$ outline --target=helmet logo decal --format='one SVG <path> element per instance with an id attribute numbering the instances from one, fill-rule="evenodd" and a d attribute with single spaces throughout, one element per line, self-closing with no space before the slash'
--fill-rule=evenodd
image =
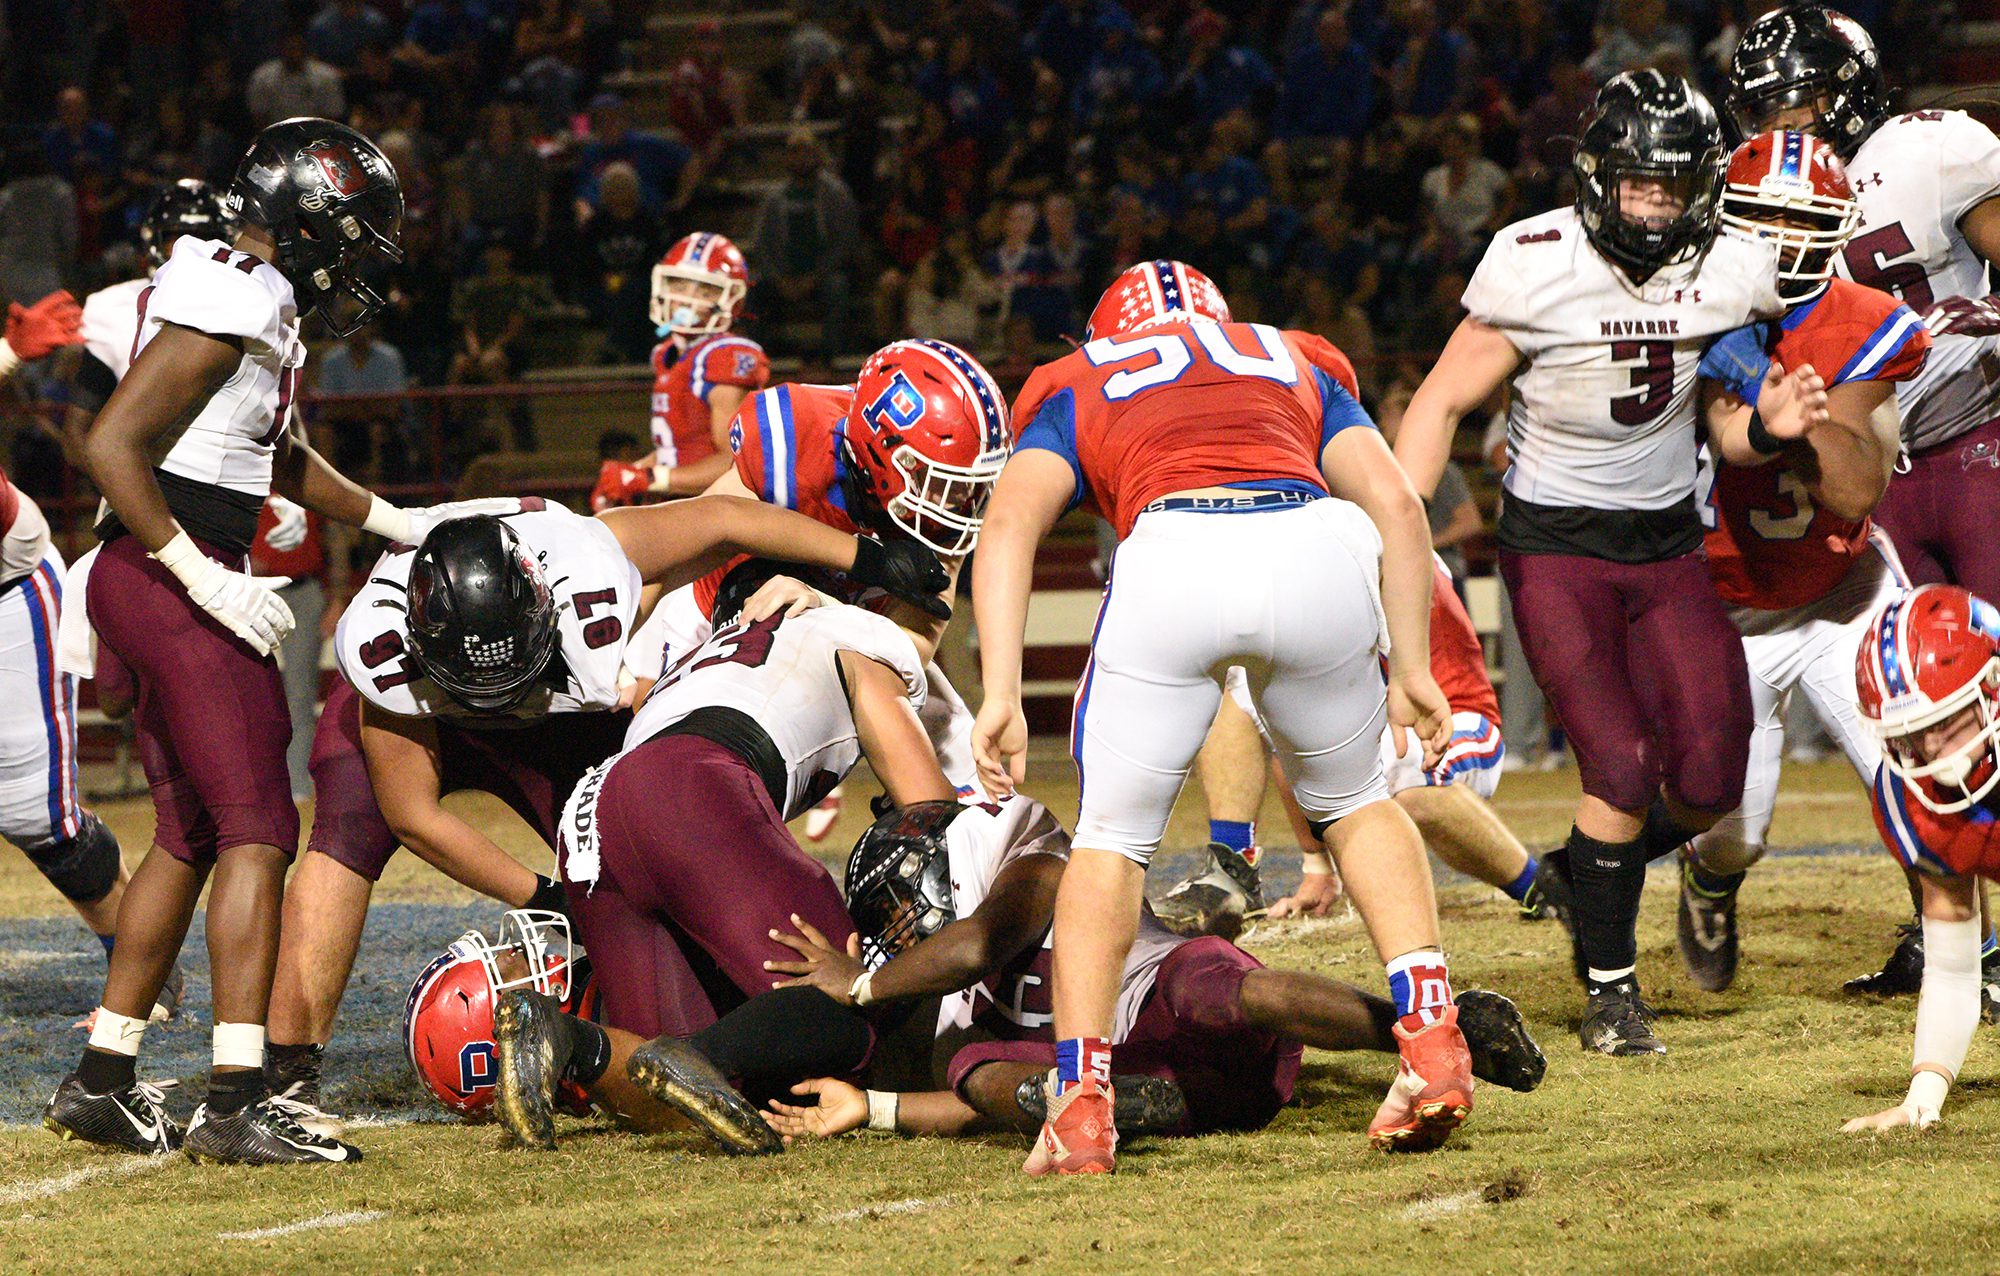
<path id="1" fill-rule="evenodd" d="M 902 371 L 898 370 L 888 386 L 863 411 L 863 417 L 873 429 L 886 433 L 884 424 L 885 420 L 898 431 L 907 430 L 924 415 L 924 398 L 915 388 Z M 885 438 L 884 442 L 894 447 L 894 441 Z"/>
<path id="2" fill-rule="evenodd" d="M 459 1089 L 468 1095 L 475 1090 L 492 1087 L 497 1079 L 496 1046 L 492 1041 L 474 1041 L 464 1044 L 459 1053 Z"/>
<path id="3" fill-rule="evenodd" d="M 311 211 L 322 210 L 335 199 L 348 199 L 367 189 L 368 177 L 352 148 L 343 142 L 322 141 L 303 148 L 301 155 L 312 160 L 324 183 L 324 189 L 308 192 L 300 197 L 300 206 Z"/>

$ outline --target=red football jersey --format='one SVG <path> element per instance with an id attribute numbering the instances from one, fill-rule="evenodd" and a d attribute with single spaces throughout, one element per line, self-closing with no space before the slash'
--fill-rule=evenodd
<path id="1" fill-rule="evenodd" d="M 729 436 L 736 472 L 746 488 L 765 502 L 793 510 L 850 535 L 861 530 L 848 513 L 840 476 L 846 463 L 840 443 L 853 394 L 850 386 L 785 383 L 749 396 L 732 421 Z M 742 559 L 737 559 L 698 581 L 695 596 L 704 616 L 710 614 L 724 575 Z"/>
<path id="2" fill-rule="evenodd" d="M 1064 456 L 1077 478 L 1076 500 L 1109 518 L 1122 540 L 1148 502 L 1177 491 L 1219 486 L 1326 492 L 1318 460 L 1327 439 L 1341 427 L 1371 423 L 1358 404 L 1354 373 L 1347 359 L 1321 338 L 1255 323 L 1164 323 L 1120 337 L 1100 338 L 1032 374 L 1013 407 L 1016 449 L 1041 448 Z"/>
<path id="3" fill-rule="evenodd" d="M 1878 830 L 1890 852 L 1906 867 L 1939 875 L 1975 875 L 2000 881 L 2000 816 L 1982 804 L 1944 816 L 1926 808 L 1910 791 L 1905 781 L 1884 766 L 1879 766 L 1873 787 L 1872 804 Z"/>
<path id="4" fill-rule="evenodd" d="M 1865 543 L 1869 520 L 1844 520 L 1815 505 L 1803 480 L 1782 456 L 1756 468 L 1719 465 L 1708 497 L 1710 529 L 1704 538 L 1709 568 L 1719 596 L 1732 605 L 1768 610 L 1791 608 L 1820 599 L 1842 580 Z M 1857 380 L 1904 381 L 1921 372 L 1930 344 L 1930 336 L 1914 313 L 1886 293 L 1836 278 L 1817 299 L 1797 306 L 1770 328 L 1764 352 L 1789 370 L 1809 361 L 1830 386 Z"/>
<path id="5" fill-rule="evenodd" d="M 745 337 L 724 333 L 703 337 L 681 352 L 672 338 L 659 344 L 652 355 L 655 379 L 651 403 L 651 426 L 656 464 L 672 467 L 688 465 L 708 457 L 717 450 L 711 426 L 710 393 L 718 385 L 737 386 L 751 392 L 764 388 L 769 379 L 769 361 L 761 345 Z"/>
<path id="6" fill-rule="evenodd" d="M 1453 712 L 1478 712 L 1497 727 L 1502 723 L 1497 696 L 1487 673 L 1484 652 L 1474 624 L 1454 589 L 1449 573 L 1440 562 L 1435 566 L 1429 630 L 1431 671 Z"/>

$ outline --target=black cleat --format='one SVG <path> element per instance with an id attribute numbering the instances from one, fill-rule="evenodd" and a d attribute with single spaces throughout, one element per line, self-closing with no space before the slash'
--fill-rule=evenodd
<path id="1" fill-rule="evenodd" d="M 684 1039 L 662 1036 L 637 1049 L 626 1067 L 630 1079 L 654 1098 L 682 1113 L 732 1154 L 751 1155 L 782 1152 L 784 1142 L 749 1101 L 736 1091 L 716 1066 Z"/>
<path id="2" fill-rule="evenodd" d="M 1628 977 L 1589 996 L 1585 1017 L 1578 1033 L 1585 1049 L 1609 1055 L 1624 1057 L 1665 1055 L 1666 1049 L 1653 1032 L 1654 1012 L 1640 997 L 1636 981 Z"/>
<path id="3" fill-rule="evenodd" d="M 1844 992 L 1855 995 L 1893 996 L 1912 995 L 1920 991 L 1924 961 L 1924 942 L 1920 923 L 1913 921 L 1898 926 L 1898 943 L 1881 970 L 1845 981 L 1843 988 Z"/>
<path id="4" fill-rule="evenodd" d="M 1521 1093 L 1535 1090 L 1546 1072 L 1546 1057 L 1531 1035 L 1516 1005 L 1504 995 L 1484 990 L 1468 990 L 1457 994 L 1458 1024 L 1470 1052 L 1474 1077 Z"/>
<path id="5" fill-rule="evenodd" d="M 1566 858 L 1560 871 L 1549 871 L 1549 858 L 1557 853 L 1551 852 L 1537 863 L 1537 873 L 1526 894 L 1518 904 L 1522 919 L 1527 921 L 1556 920 L 1566 928 L 1572 927 L 1573 921 L 1570 885 L 1568 880 Z"/>
<path id="6" fill-rule="evenodd" d="M 322 1072 L 325 1046 L 313 1045 L 307 1053 L 290 1055 L 281 1062 L 268 1051 L 264 1069 L 265 1081 L 274 1099 L 307 1131 L 329 1139 L 338 1139 L 346 1129 L 344 1119 L 325 1110 L 321 1105 Z"/>
<path id="7" fill-rule="evenodd" d="M 43 1126 L 65 1140 L 79 1140 L 99 1146 L 150 1155 L 169 1153 L 182 1146 L 183 1128 L 164 1113 L 162 1087 L 140 1081 L 122 1090 L 103 1094 L 90 1094 L 75 1073 L 65 1078 L 44 1109 Z"/>
<path id="8" fill-rule="evenodd" d="M 1546 901 L 1551 912 L 1569 934 L 1573 972 L 1579 983 L 1587 982 L 1587 965 L 1581 946 L 1577 943 L 1573 906 L 1574 889 L 1567 845 L 1548 850 L 1539 862 L 1535 886 L 1541 898 Z"/>
<path id="9" fill-rule="evenodd" d="M 524 1146 L 547 1150 L 555 1147 L 554 1111 L 560 1079 L 574 1052 L 574 1038 L 568 1019 L 554 996 L 519 988 L 503 995 L 494 1012 L 498 1078 L 495 1093 L 495 1109 L 505 1127 Z"/>
<path id="10" fill-rule="evenodd" d="M 1242 854 L 1220 842 L 1209 843 L 1210 867 L 1178 884 L 1152 906 L 1156 917 L 1168 930 L 1188 938 L 1212 935 L 1234 940 L 1248 917 L 1265 911 L 1259 872 Z"/>
<path id="11" fill-rule="evenodd" d="M 292 1116 L 292 1104 L 268 1094 L 229 1115 L 213 1115 L 205 1103 L 196 1109 L 181 1148 L 195 1163 L 224 1164 L 352 1163 L 362 1160 L 362 1151 L 349 1144 L 309 1132 Z"/>
<path id="12" fill-rule="evenodd" d="M 1681 848 L 1681 877 L 1677 915 L 1677 937 L 1679 952 L 1694 984 L 1705 992 L 1722 992 L 1731 986 L 1736 976 L 1739 954 L 1736 901 L 1743 874 L 1730 875 L 1728 887 L 1716 893 L 1698 885 L 1694 876 L 1699 863 L 1690 846 Z"/>
<path id="13" fill-rule="evenodd" d="M 170 969 L 166 980 L 156 997 L 149 1018 L 151 1023 L 162 1024 L 170 1021 L 178 1010 L 185 993 L 185 978 L 177 962 Z"/>
<path id="14" fill-rule="evenodd" d="M 1111 1077 L 1114 1125 L 1119 1135 L 1169 1134 L 1184 1130 L 1187 1118 L 1185 1098 L 1180 1086 L 1171 1079 L 1151 1075 L 1134 1074 Z M 1016 1089 L 1016 1103 L 1024 1115 L 1037 1124 L 1047 1121 L 1046 1074 L 1038 1073 L 1024 1079 Z"/>

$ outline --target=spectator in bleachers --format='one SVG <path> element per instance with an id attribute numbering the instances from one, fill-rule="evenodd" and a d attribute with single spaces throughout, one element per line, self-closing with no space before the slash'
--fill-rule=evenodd
<path id="1" fill-rule="evenodd" d="M 423 98 L 428 85 L 423 73 L 413 65 L 393 59 L 387 42 L 372 42 L 360 47 L 355 66 L 343 76 L 343 86 L 351 109 L 364 113 L 372 120 L 389 120 L 399 113 L 403 103 Z"/>
<path id="2" fill-rule="evenodd" d="M 1364 314 L 1380 289 L 1381 280 L 1371 241 L 1355 235 L 1351 218 L 1341 202 L 1329 197 L 1316 202 L 1308 212 L 1301 233 L 1290 247 L 1289 264 L 1293 271 L 1326 282 L 1342 308 L 1353 307 Z M 1335 342 L 1346 350 L 1346 342 Z"/>
<path id="3" fill-rule="evenodd" d="M 346 114 L 346 99 L 341 77 L 335 68 L 311 56 L 303 31 L 288 31 L 277 46 L 277 55 L 261 64 L 250 77 L 244 94 L 252 124 L 257 127 L 300 115 L 339 119 Z"/>
<path id="4" fill-rule="evenodd" d="M 454 343 L 450 313 L 454 284 L 450 256 L 442 243 L 436 222 L 412 221 L 405 224 L 400 238 L 405 257 L 395 276 L 389 298 L 390 304 L 375 326 L 381 339 L 401 351 L 411 380 L 420 385 L 436 385 L 443 382 Z"/>
<path id="5" fill-rule="evenodd" d="M 78 161 L 87 156 L 96 163 L 100 172 L 115 173 L 120 171 L 121 152 L 117 135 L 110 125 L 93 117 L 88 95 L 83 88 L 73 85 L 62 90 L 56 98 L 56 119 L 43 131 L 43 143 L 50 168 L 65 180 L 75 181 Z"/>
<path id="6" fill-rule="evenodd" d="M 341 472 L 371 482 L 383 474 L 406 475 L 423 471 L 421 452 L 413 447 L 407 424 L 408 405 L 390 397 L 370 402 L 322 402 L 317 413 L 315 435 L 322 440 L 330 436 L 332 458 Z M 411 383 L 401 351 L 373 334 L 372 327 L 357 332 L 326 348 L 315 349 L 307 365 L 320 394 L 337 396 L 360 395 L 400 395 Z"/>
<path id="7" fill-rule="evenodd" d="M 51 169 L 45 149 L 38 145 L 20 145 L 9 156 L 7 182 L 0 190 L 0 306 L 10 302 L 28 305 L 64 285 L 66 275 L 75 261 L 78 242 L 77 204 L 73 186 Z"/>
<path id="8" fill-rule="evenodd" d="M 1136 35 L 1136 28 L 1129 14 L 1114 0 L 1053 0 L 1043 11 L 1034 29 L 1027 37 L 1026 50 L 1031 58 L 1048 67 L 1065 84 L 1074 84 L 1097 50 L 1106 30 L 1117 28 Z"/>
<path id="9" fill-rule="evenodd" d="M 591 100 L 589 115 L 590 135 L 578 154 L 580 218 L 587 218 L 601 203 L 599 186 L 604 169 L 613 164 L 624 164 L 638 178 L 641 204 L 651 216 L 676 213 L 685 207 L 704 168 L 696 155 L 680 141 L 633 126 L 622 98 L 606 92 Z"/>
<path id="10" fill-rule="evenodd" d="M 1628 69 L 1653 66 L 1672 73 L 1685 74 L 1692 69 L 1694 50 L 1693 40 L 1684 26 L 1667 20 L 1665 0 L 1608 0 L 1607 19 L 1598 29 L 1596 47 L 1585 63 L 1591 73 L 1600 83 Z"/>
<path id="11" fill-rule="evenodd" d="M 453 298 L 452 315 L 459 332 L 459 345 L 451 360 L 447 378 L 450 385 L 486 385 L 516 382 L 526 369 L 528 353 L 526 337 L 531 319 L 554 303 L 539 279 L 517 271 L 513 245 L 503 239 L 488 243 L 482 253 L 484 273 L 460 284 Z M 510 407 L 514 451 L 533 451 L 535 444 L 530 413 L 525 400 L 516 400 Z M 621 331 L 616 322 L 609 324 L 615 342 Z M 642 287 L 638 309 L 645 309 Z M 612 301 L 632 299 L 622 293 Z"/>
<path id="12" fill-rule="evenodd" d="M 1045 249 L 1035 241 L 1040 219 L 1039 207 L 1031 200 L 1018 200 L 1006 207 L 999 241 L 988 255 L 985 265 L 1001 298 L 1001 318 L 1017 314 L 1026 315 L 1034 325 L 1037 340 L 1046 341 L 1059 337 L 1067 325 L 1070 308 L 1070 297 L 1052 281 L 1053 265 Z"/>
<path id="13" fill-rule="evenodd" d="M 1517 177 L 1543 185 L 1555 171 L 1567 171 L 1570 162 L 1561 141 L 1578 135 L 1584 118 L 1594 102 L 1597 86 L 1589 72 L 1572 52 L 1559 50 L 1550 64 L 1550 86 L 1523 114 L 1519 124 Z M 1547 206 L 1548 200 L 1535 201 L 1536 206 Z"/>
<path id="14" fill-rule="evenodd" d="M 883 101 L 875 44 L 863 38 L 846 42 L 839 60 L 822 67 L 803 89 L 793 116 L 797 118 L 823 118 L 839 121 L 836 136 L 841 178 L 857 195 L 873 191 L 882 142 Z M 880 208 L 879 200 L 869 199 L 870 209 Z"/>
<path id="15" fill-rule="evenodd" d="M 1080 305 L 1086 298 L 1085 290 L 1100 271 L 1095 258 L 1095 243 L 1082 231 L 1077 201 L 1070 195 L 1058 192 L 1045 196 L 1042 201 L 1043 249 L 1048 260 L 1050 288 L 1060 298 L 1062 312 L 1056 336 L 1081 333 Z"/>
<path id="16" fill-rule="evenodd" d="M 1241 110 L 1262 114 L 1268 111 L 1277 81 L 1270 62 L 1248 45 L 1229 43 L 1229 21 L 1212 7 L 1197 8 L 1183 25 L 1180 36 L 1182 48 L 1180 63 L 1168 87 L 1168 102 L 1175 118 L 1187 120 L 1204 131 L 1225 115 Z"/>
<path id="17" fill-rule="evenodd" d="M 1471 41 L 1458 27 L 1458 12 L 1455 6 L 1448 15 L 1440 10 L 1452 0 L 1397 0 L 1395 12 L 1401 43 L 1390 70 L 1391 97 L 1399 113 L 1427 118 L 1462 110 L 1470 100 L 1474 86 Z"/>
<path id="18" fill-rule="evenodd" d="M 918 69 L 912 85 L 928 102 L 942 108 L 953 131 L 984 147 L 994 142 L 1008 119 L 1007 103 L 999 81 L 980 58 L 980 52 L 970 36 L 962 32 L 951 35 L 944 45 L 943 54 Z"/>
<path id="19" fill-rule="evenodd" d="M 388 22 L 379 9 L 363 0 L 328 0 L 307 28 L 307 41 L 311 54 L 323 62 L 343 71 L 351 70 L 357 63 L 362 49 L 370 44 L 386 44 L 394 35 Z"/>
<path id="20" fill-rule="evenodd" d="M 1240 115 L 1218 121 L 1182 184 L 1184 200 L 1205 198 L 1213 204 L 1225 232 L 1234 237 L 1262 238 L 1270 217 L 1269 188 L 1259 167 L 1244 154 L 1252 139 L 1249 122 Z"/>
<path id="21" fill-rule="evenodd" d="M 667 246 L 660 221 L 644 204 L 640 177 L 630 163 L 614 160 L 599 173 L 599 203 L 581 231 L 579 248 L 588 273 L 585 282 L 585 302 L 595 322 L 606 332 L 612 356 L 621 363 L 645 363 L 657 338 L 648 317 L 651 267 Z"/>
<path id="22" fill-rule="evenodd" d="M 1534 100 L 1549 88 L 1552 66 L 1566 44 L 1550 10 L 1548 0 L 1479 0 L 1472 6 L 1468 25 L 1481 73 L 1492 81 L 1501 101 L 1518 108 Z"/>
<path id="23" fill-rule="evenodd" d="M 667 117 L 686 142 L 711 170 L 721 157 L 729 132 L 748 121 L 747 92 L 742 74 L 727 64 L 720 23 L 711 18 L 695 25 L 687 51 L 668 73 Z"/>
<path id="24" fill-rule="evenodd" d="M 549 195 L 548 165 L 523 132 L 520 108 L 504 102 L 487 107 L 482 116 L 482 128 L 456 165 L 455 179 L 449 182 L 450 215 L 461 250 L 475 250 L 483 244 L 503 239 L 532 248 L 543 243 L 547 226 Z"/>
<path id="25" fill-rule="evenodd" d="M 1165 75 L 1158 60 L 1133 31 L 1117 24 L 1105 28 L 1098 46 L 1074 84 L 1070 104 L 1073 117 L 1084 127 L 1110 122 L 1127 113 L 1145 111 L 1166 88 Z"/>
<path id="26" fill-rule="evenodd" d="M 817 330 L 811 349 L 822 354 L 838 349 L 844 336 L 859 241 L 859 210 L 846 184 L 828 168 L 823 151 L 809 131 L 795 130 L 788 139 L 784 157 L 786 181 L 759 206 L 747 252 L 758 264 L 759 278 L 753 289 L 752 309 L 775 325 L 800 324 Z"/>
<path id="27" fill-rule="evenodd" d="M 1322 275 L 1297 272 L 1288 277 L 1289 289 L 1297 305 L 1284 323 L 1290 327 L 1318 334 L 1331 342 L 1353 361 L 1364 396 L 1375 383 L 1374 359 L 1376 348 L 1372 325 L 1363 306 L 1342 293 L 1334 281 Z"/>
<path id="28" fill-rule="evenodd" d="M 1378 38 L 1372 30 L 1359 34 L 1351 27 L 1349 0 L 1334 0 L 1319 14 L 1310 39 L 1288 49 L 1271 131 L 1287 152 L 1324 149 L 1338 141 L 1359 139 L 1367 132 L 1372 119 L 1376 85 L 1375 56 Z"/>
<path id="29" fill-rule="evenodd" d="M 412 8 L 397 57 L 420 67 L 437 78 L 455 81 L 462 78 L 476 63 L 480 47 L 485 37 L 488 18 L 487 5 L 469 0 L 423 0 Z"/>
<path id="30" fill-rule="evenodd" d="M 903 323 L 884 326 L 883 337 L 922 336 L 939 338 L 974 349 L 982 332 L 982 316 L 991 311 L 999 297 L 999 290 L 975 259 L 968 233 L 961 227 L 948 233 L 938 246 L 918 263 L 910 278 Z"/>
<path id="31" fill-rule="evenodd" d="M 1477 257 L 1500 228 L 1511 221 L 1514 204 L 1508 172 L 1479 151 L 1480 127 L 1476 117 L 1463 115 L 1444 122 L 1437 135 L 1441 162 L 1425 174 L 1421 187 L 1425 216 L 1445 239 L 1445 254 L 1455 261 Z"/>

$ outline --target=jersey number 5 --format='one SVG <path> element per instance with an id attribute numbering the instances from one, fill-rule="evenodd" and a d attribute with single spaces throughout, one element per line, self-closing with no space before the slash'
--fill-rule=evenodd
<path id="1" fill-rule="evenodd" d="M 1631 382 L 1637 393 L 1615 397 L 1611 401 L 1612 418 L 1619 424 L 1630 426 L 1644 425 L 1658 418 L 1673 399 L 1675 366 L 1673 342 L 1620 341 L 1612 344 L 1612 358 L 1620 363 L 1637 361 L 1640 365 L 1631 371 Z"/>
<path id="2" fill-rule="evenodd" d="M 1187 333 L 1097 338 L 1081 348 L 1094 368 L 1150 355 L 1153 361 L 1149 366 L 1118 371 L 1107 378 L 1101 390 L 1107 400 L 1118 403 L 1148 389 L 1177 381 L 1193 364 L 1196 343 L 1213 363 L 1231 374 L 1269 379 L 1289 386 L 1298 383 L 1299 372 L 1277 329 L 1261 324 L 1243 325 L 1255 336 L 1263 354 L 1245 354 L 1233 348 L 1219 324 L 1195 323 Z"/>

